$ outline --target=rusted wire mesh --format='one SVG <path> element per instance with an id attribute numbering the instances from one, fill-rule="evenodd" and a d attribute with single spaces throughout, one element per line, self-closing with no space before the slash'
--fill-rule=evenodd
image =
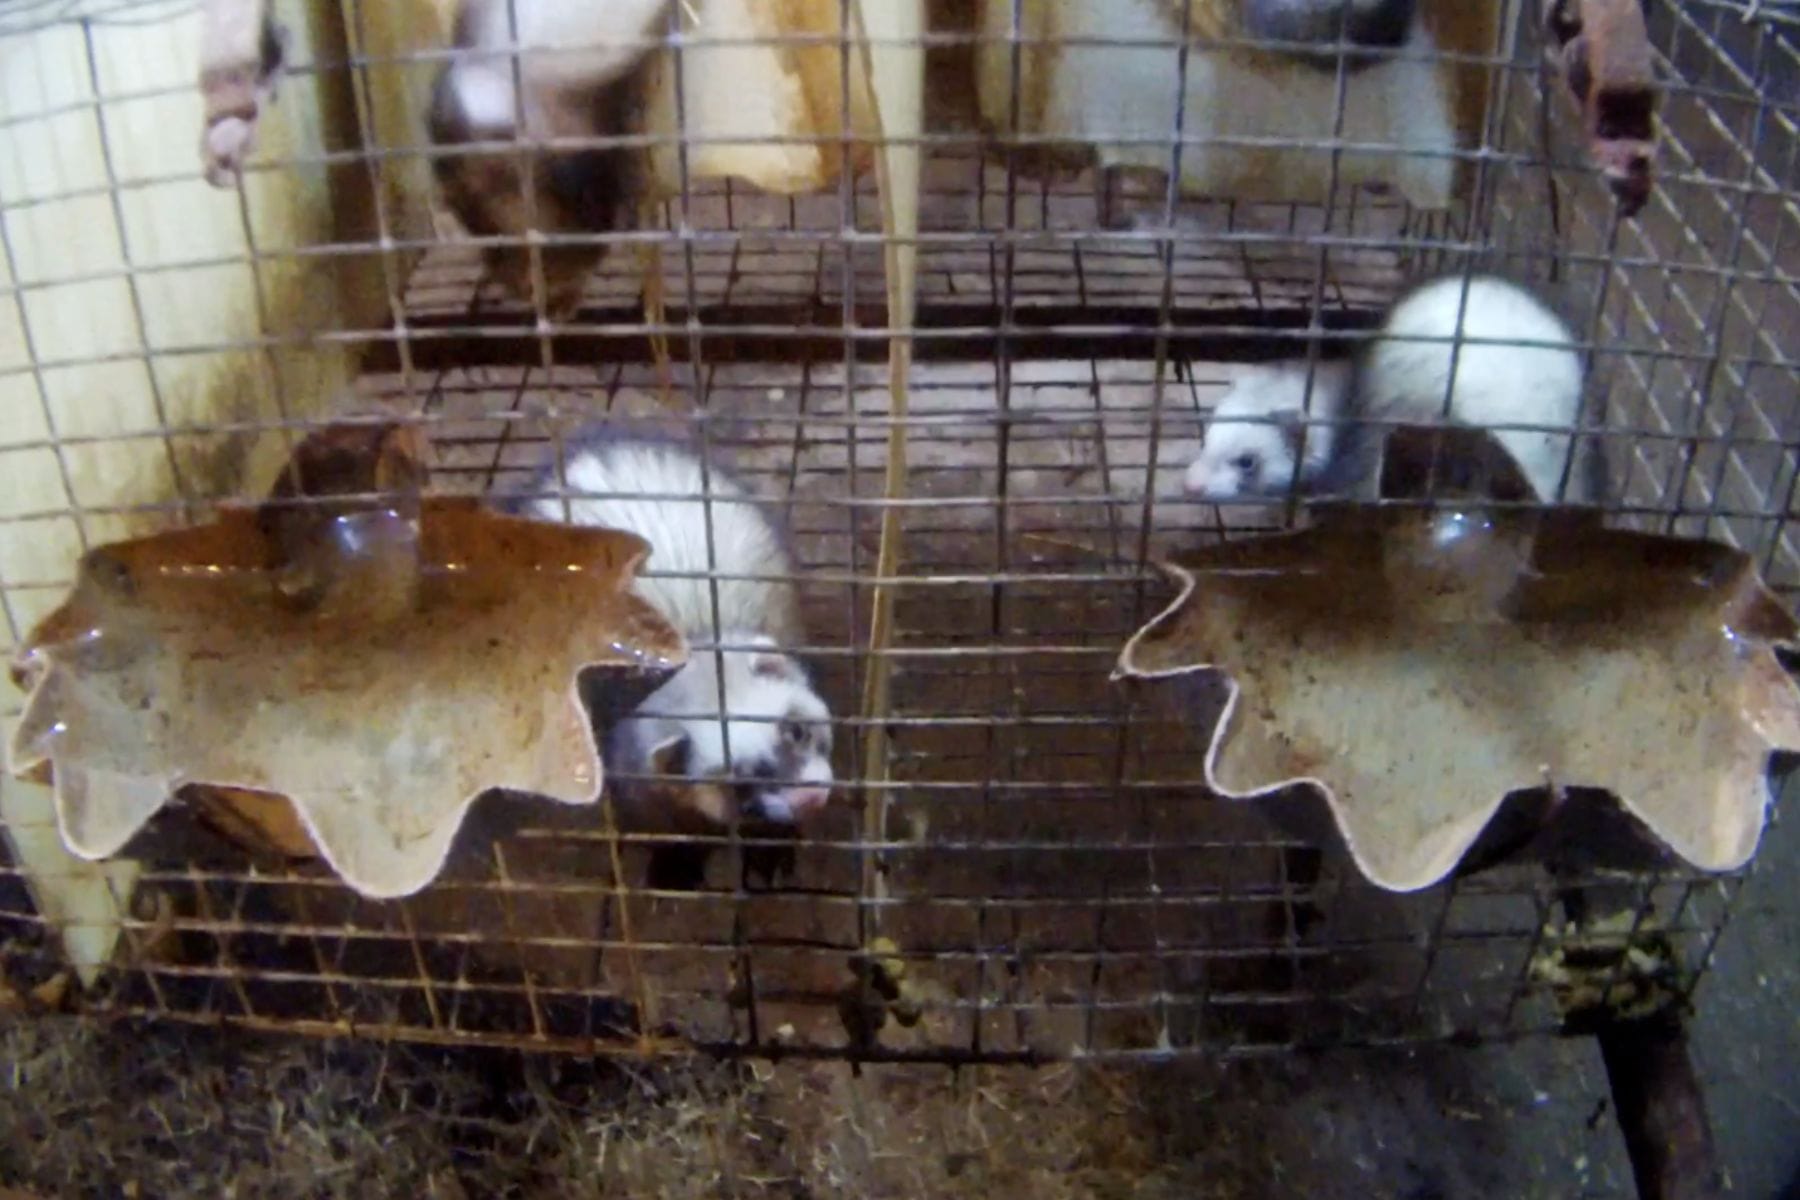
<path id="1" fill-rule="evenodd" d="M 92 1010 L 256 1027 L 633 1054 L 698 1045 L 721 1051 L 962 1061 L 1276 1051 L 1307 1045 L 1508 1037 L 1555 1028 L 1559 1011 L 1532 966 L 1574 880 L 1515 863 L 1405 897 L 1388 894 L 1197 783 L 1203 738 L 1169 703 L 1108 682 L 1121 643 L 1168 598 L 1157 557 L 1227 533 L 1219 511 L 1181 496 L 1203 415 L 1245 363 L 1298 352 L 1304 331 L 1366 329 L 1404 281 L 1431 270 L 1498 267 L 1568 288 L 1610 405 L 1607 434 L 1620 525 L 1723 538 L 1753 553 L 1784 598 L 1800 587 L 1800 559 L 1788 521 L 1800 463 L 1800 224 L 1795 44 L 1781 26 L 1722 6 L 1657 1 L 1651 27 L 1667 84 L 1656 193 L 1640 219 L 1622 223 L 1584 164 L 1530 23 L 1498 73 L 1471 199 L 1448 214 L 1416 213 L 1392 198 L 1347 191 L 1329 210 L 1145 194 L 1126 198 L 1137 227 L 1104 228 L 1094 173 L 1024 174 L 1000 132 L 933 126 L 924 187 L 906 497 L 882 493 L 890 421 L 881 250 L 872 179 L 792 199 L 686 177 L 640 243 L 660 245 L 666 325 L 646 325 L 637 257 L 622 248 L 589 280 L 578 315 L 558 327 L 483 280 L 476 249 L 409 233 L 374 188 L 381 244 L 332 237 L 299 244 L 242 216 L 242 244 L 260 273 L 318 261 L 376 264 L 383 294 L 366 324 L 345 313 L 299 333 L 266 327 L 252 348 L 271 357 L 353 346 L 359 395 L 429 426 L 443 488 L 478 493 L 519 480 L 569 425 L 661 393 L 652 340 L 667 338 L 669 395 L 794 531 L 811 656 L 837 716 L 840 778 L 886 794 L 887 842 L 871 846 L 849 805 L 803 842 L 787 880 L 770 886 L 741 872 L 742 839 L 697 892 L 648 891 L 634 841 L 617 876 L 603 833 L 576 820 L 520 830 L 416 898 L 388 903 L 356 898 L 320 867 L 250 863 L 167 814 L 132 888 L 115 893 L 124 939 L 81 1002 Z M 43 27 L 76 29 L 93 75 L 81 104 L 35 108 L 23 89 L 0 133 L 21 148 L 0 176 L 9 283 L 0 295 L 28 353 L 0 369 L 33 382 L 46 418 L 15 447 L 73 458 L 124 434 L 167 440 L 177 476 L 220 425 L 120 429 L 59 410 L 57 375 L 84 364 L 32 346 L 33 297 L 111 280 L 131 286 L 140 328 L 102 356 L 148 370 L 242 344 L 168 341 L 149 295 L 244 258 L 140 257 L 119 195 L 187 178 L 193 169 L 70 181 L 29 147 L 72 128 L 119 138 L 134 107 L 182 89 L 117 83 L 105 68 L 120 20 L 173 20 L 152 5 L 0 14 L 0 77 L 30 79 L 6 57 Z M 1741 882 L 1667 862 L 1601 880 L 1667 942 L 1684 991 L 1701 978 Z M 0 964 L 21 992 L 56 970 L 63 950 L 16 866 L 0 868 Z M 70 205 L 88 205 L 124 248 L 124 267 L 32 275 L 22 248 Z M 871 929 L 897 946 L 920 1020 L 871 1039 L 856 1015 Z M 365 145 L 308 156 L 264 155 L 244 189 L 379 173 L 422 148 Z M 871 647 L 869 617 L 882 512 L 899 504 L 904 542 L 891 640 Z M 53 529 L 97 514 L 64 483 L 12 499 L 1 520 Z M 379 121 L 354 36 L 294 71 L 352 83 L 365 136 Z M 12 643 L 68 584 L 69 577 L 0 578 Z M 858 714 L 866 674 L 879 657 L 892 667 L 886 707 Z M 178 516 L 225 497 L 195 485 L 166 507 Z M 870 724 L 885 730 L 886 763 L 859 760 Z"/>

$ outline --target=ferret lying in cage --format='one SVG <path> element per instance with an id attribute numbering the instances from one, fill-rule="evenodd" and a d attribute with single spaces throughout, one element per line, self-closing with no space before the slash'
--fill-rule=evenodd
<path id="1" fill-rule="evenodd" d="M 1490 430 L 1538 501 L 1600 502 L 1605 492 L 1604 460 L 1596 447 L 1587 447 L 1575 469 L 1566 469 L 1582 401 L 1583 367 L 1575 336 L 1560 316 L 1526 289 L 1489 275 L 1466 278 L 1460 274 L 1426 282 L 1399 300 L 1374 338 L 1352 362 L 1288 362 L 1253 369 L 1214 408 L 1200 454 L 1185 472 L 1184 487 L 1191 496 L 1217 502 L 1288 494 L 1372 497 L 1379 485 L 1384 446 L 1393 424 L 1450 424 Z"/>
<path id="2" fill-rule="evenodd" d="M 744 825 L 788 832 L 827 805 L 833 785 L 831 711 L 791 649 L 804 641 L 795 586 L 797 567 L 787 534 L 743 483 L 674 438 L 636 435 L 598 424 L 570 436 L 563 469 L 569 520 L 636 533 L 651 545 L 651 556 L 638 583 L 639 593 L 679 629 L 690 645 L 690 661 L 631 713 L 604 732 L 603 757 L 619 822 L 629 830 L 711 835 Z M 526 492 L 501 502 L 511 512 L 557 522 L 566 516 L 555 463 L 548 465 Z M 652 866 L 652 886 L 695 886 L 707 849 L 696 852 L 662 854 Z"/>
<path id="3" fill-rule="evenodd" d="M 461 0 L 452 38 L 459 53 L 442 70 L 435 85 L 429 119 L 432 142 L 440 146 L 492 141 L 598 138 L 637 132 L 641 123 L 642 72 L 666 19 L 671 0 L 615 0 L 604 5 L 562 0 Z M 471 234 L 514 239 L 512 244 L 487 247 L 484 257 L 491 273 L 514 295 L 533 296 L 529 253 L 522 237 L 530 229 L 604 233 L 632 225 L 643 186 L 642 150 L 615 146 L 558 151 L 528 158 L 533 201 L 528 206 L 517 153 L 447 155 L 434 158 L 434 169 L 447 204 Z M 589 271 L 601 260 L 602 246 L 591 244 L 541 247 L 546 309 L 559 314 L 574 309 Z M 565 48 L 509 51 L 512 46 Z"/>

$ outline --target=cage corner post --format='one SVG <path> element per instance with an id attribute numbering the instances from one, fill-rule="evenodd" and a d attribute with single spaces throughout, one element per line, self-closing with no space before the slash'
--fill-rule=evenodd
<path id="1" fill-rule="evenodd" d="M 1666 1010 L 1642 1019 L 1606 1018 L 1594 1031 L 1606 1070 L 1615 1112 L 1632 1166 L 1639 1200 L 1709 1200 L 1722 1194 L 1722 1175 L 1702 1084 L 1690 1051 L 1685 1020 L 1678 1011 Z"/>
<path id="2" fill-rule="evenodd" d="M 1624 921 L 1629 929 L 1617 963 L 1606 969 L 1606 982 L 1590 1003 L 1566 1012 L 1565 1027 L 1570 1033 L 1593 1036 L 1603 1062 L 1617 1124 L 1629 1159 L 1638 1200 L 1710 1200 L 1723 1194 L 1724 1178 L 1700 1076 L 1691 1052 L 1685 1008 L 1695 979 L 1678 995 L 1665 995 L 1649 1011 L 1623 1012 L 1610 998 L 1625 980 L 1649 911 L 1648 893 L 1630 884 L 1571 886 L 1561 889 L 1561 906 L 1575 930 L 1596 932 L 1609 923 Z M 1552 875 L 1576 876 L 1579 871 L 1555 856 L 1549 864 Z"/>
<path id="3" fill-rule="evenodd" d="M 83 988 L 93 987 L 121 944 L 127 907 L 141 869 L 129 859 L 98 863 L 79 858 L 66 849 L 59 832 L 49 785 L 13 778 L 0 769 L 0 842 L 22 880 L 30 902 L 52 932 L 67 964 Z"/>

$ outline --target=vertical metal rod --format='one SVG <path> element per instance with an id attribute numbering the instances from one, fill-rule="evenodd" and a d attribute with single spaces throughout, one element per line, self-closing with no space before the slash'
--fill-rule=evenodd
<path id="1" fill-rule="evenodd" d="M 1710 1200 L 1723 1194 L 1723 1182 L 1700 1080 L 1689 1052 L 1686 1032 L 1679 1015 L 1670 1012 L 1652 1018 L 1607 1023 L 1596 1034 L 1608 1077 L 1615 1111 L 1633 1169 L 1639 1200 Z"/>

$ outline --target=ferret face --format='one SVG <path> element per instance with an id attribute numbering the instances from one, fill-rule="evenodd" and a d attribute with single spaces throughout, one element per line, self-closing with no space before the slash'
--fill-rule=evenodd
<path id="1" fill-rule="evenodd" d="M 1374 48 L 1396 48 L 1406 43 L 1414 21 L 1416 0 L 1242 0 L 1242 19 L 1245 33 L 1254 37 L 1285 41 L 1324 43 L 1333 48 L 1308 57 L 1322 68 L 1335 69 L 1339 41 Z"/>
<path id="2" fill-rule="evenodd" d="M 1191 496 L 1214 501 L 1284 492 L 1293 482 L 1295 444 L 1289 429 L 1297 431 L 1300 414 L 1297 409 L 1267 414 L 1255 419 L 1281 421 L 1285 424 L 1261 424 L 1216 418 L 1208 428 L 1201 454 L 1189 465 L 1184 478 L 1184 488 Z"/>
<path id="3" fill-rule="evenodd" d="M 1323 468 L 1329 456 L 1332 433 L 1327 425 L 1306 425 L 1308 394 L 1305 364 L 1249 369 L 1221 400 L 1205 430 L 1203 448 L 1184 475 L 1184 489 L 1190 495 L 1211 501 L 1284 494 L 1295 485 L 1295 457 L 1304 450 L 1305 462 L 1298 483 L 1304 488 Z M 1310 410 L 1318 421 L 1339 411 L 1349 377 L 1346 364 L 1320 362 L 1313 373 Z"/>
<path id="4" fill-rule="evenodd" d="M 717 658 L 712 650 L 696 650 L 691 660 L 614 732 L 608 746 L 621 768 L 654 776 L 653 786 L 642 790 L 649 803 L 676 809 L 647 815 L 658 821 L 726 828 L 736 821 L 760 821 L 789 827 L 826 806 L 833 786 L 831 714 L 797 661 L 776 649 L 771 638 L 725 639 L 728 643 L 749 641 L 764 648 L 723 652 L 727 719 L 723 729 L 718 717 Z M 730 769 L 726 770 L 726 729 L 729 733 Z"/>

